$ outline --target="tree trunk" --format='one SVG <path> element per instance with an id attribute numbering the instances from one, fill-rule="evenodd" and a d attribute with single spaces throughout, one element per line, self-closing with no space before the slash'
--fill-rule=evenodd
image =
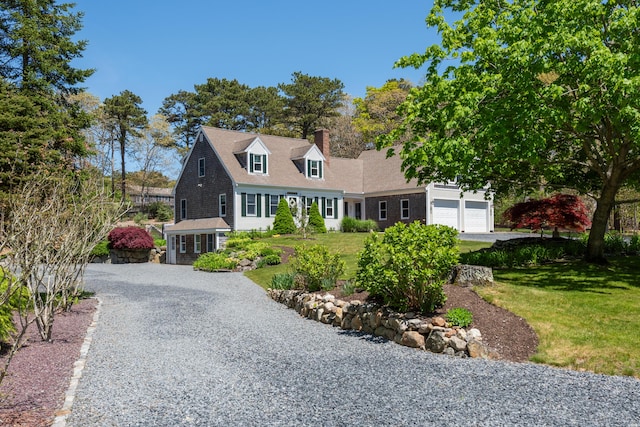
<path id="1" fill-rule="evenodd" d="M 125 160 L 125 146 L 126 136 L 121 135 L 120 141 L 121 163 L 121 200 L 125 201 L 126 189 L 126 183 Z"/>
<path id="2" fill-rule="evenodd" d="M 604 237 L 607 230 L 607 226 L 610 215 L 615 203 L 615 197 L 620 187 L 622 181 L 611 177 L 604 185 L 600 196 L 597 200 L 596 209 L 593 216 L 591 229 L 589 235 L 585 257 L 587 262 L 606 264 L 606 260 L 604 257 Z"/>

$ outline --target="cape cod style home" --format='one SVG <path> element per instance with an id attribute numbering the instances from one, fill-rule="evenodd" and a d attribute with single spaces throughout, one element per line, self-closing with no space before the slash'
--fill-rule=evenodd
<path id="1" fill-rule="evenodd" d="M 462 232 L 493 232 L 493 202 L 484 191 L 462 193 L 454 183 L 419 185 L 414 181 L 407 182 L 401 171 L 401 159 L 397 156 L 386 158 L 386 153 L 374 150 L 364 151 L 357 159 L 335 158 L 330 155 L 328 130 L 316 131 L 314 145 L 307 140 L 226 130 L 210 127 L 202 127 L 193 146 L 185 158 L 174 190 L 175 208 L 175 225 L 166 228 L 168 243 L 167 263 L 190 264 L 202 253 L 216 250 L 223 245 L 226 231 L 265 230 L 272 225 L 280 198 L 286 198 L 291 206 L 309 206 L 316 201 L 328 230 L 339 230 L 341 221 L 346 216 L 362 219 L 374 219 L 382 230 L 400 221 L 409 223 L 418 220 L 428 224 L 442 224 L 451 226 Z"/>

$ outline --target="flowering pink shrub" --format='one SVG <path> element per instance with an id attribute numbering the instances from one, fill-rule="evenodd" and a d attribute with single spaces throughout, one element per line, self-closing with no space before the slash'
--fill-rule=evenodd
<path id="1" fill-rule="evenodd" d="M 133 227 L 118 227 L 112 230 L 108 235 L 109 247 L 113 249 L 152 249 L 154 246 L 154 242 L 152 236 L 144 230 L 140 228 L 131 226 Z"/>

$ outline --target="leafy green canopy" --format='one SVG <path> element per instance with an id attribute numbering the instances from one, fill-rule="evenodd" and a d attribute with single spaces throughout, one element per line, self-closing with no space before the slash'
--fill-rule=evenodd
<path id="1" fill-rule="evenodd" d="M 413 131 L 413 137 L 404 143 L 400 153 L 406 178 L 417 178 L 422 182 L 457 178 L 463 189 L 479 189 L 489 182 L 497 192 L 513 188 L 530 189 L 542 184 L 553 187 L 572 187 L 591 194 L 598 200 L 586 258 L 602 260 L 602 245 L 607 219 L 619 188 L 640 171 L 640 53 L 639 10 L 633 1 L 562 0 L 554 1 L 515 0 L 502 1 L 436 0 L 425 22 L 439 31 L 441 42 L 426 49 L 425 53 L 402 58 L 397 65 L 403 67 L 427 66 L 426 85 L 413 89 L 401 108 L 404 124 L 388 137 L 378 141 L 380 146 L 389 146 L 407 131 Z M 445 11 L 464 14 L 453 26 L 447 22 Z"/>

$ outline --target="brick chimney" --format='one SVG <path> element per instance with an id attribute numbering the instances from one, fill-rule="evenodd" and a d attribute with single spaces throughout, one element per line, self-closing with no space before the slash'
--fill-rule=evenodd
<path id="1" fill-rule="evenodd" d="M 314 140 L 315 144 L 320 150 L 324 156 L 326 160 L 326 164 L 328 165 L 330 161 L 330 147 L 329 134 L 329 130 L 325 129 L 317 129 L 314 134 Z"/>

